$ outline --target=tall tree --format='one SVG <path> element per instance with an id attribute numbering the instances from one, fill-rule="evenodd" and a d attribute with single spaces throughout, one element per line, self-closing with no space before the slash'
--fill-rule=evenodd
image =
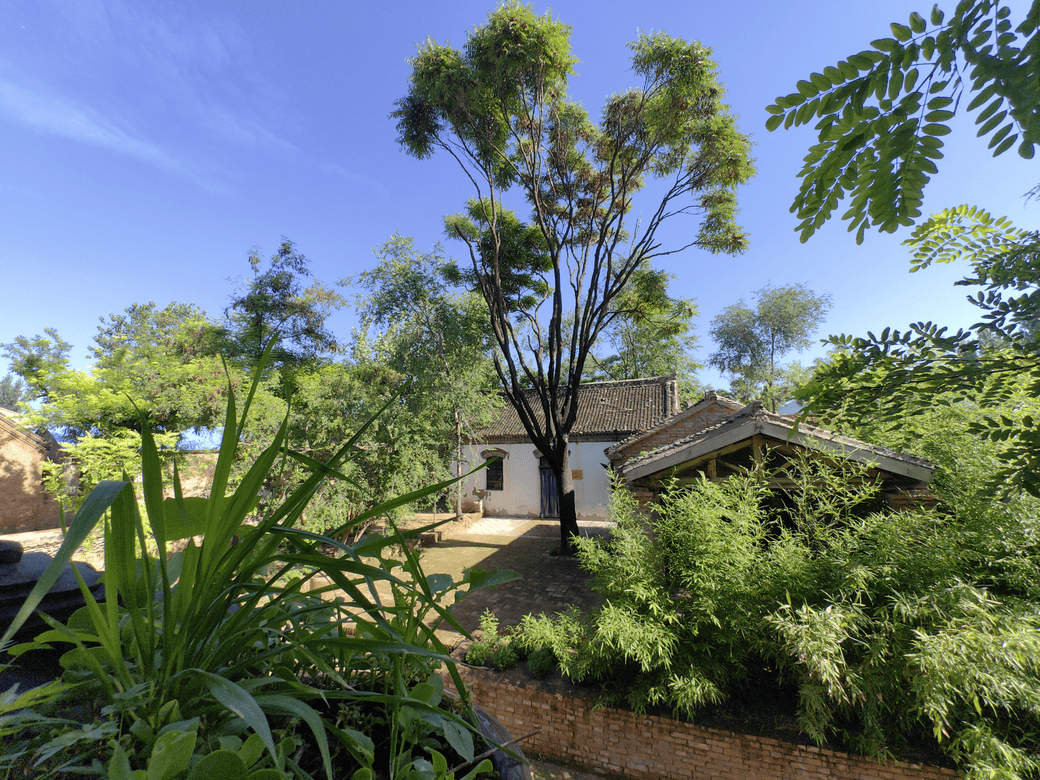
<path id="1" fill-rule="evenodd" d="M 23 403 L 26 397 L 28 388 L 24 381 L 20 378 L 9 372 L 0 381 L 0 407 L 16 412 L 22 411 Z"/>
<path id="2" fill-rule="evenodd" d="M 278 341 L 271 355 L 272 365 L 294 369 L 339 350 L 339 345 L 326 323 L 329 315 L 347 302 L 340 295 L 323 283 L 314 281 L 305 287 L 305 280 L 310 277 L 309 262 L 305 256 L 297 251 L 294 242 L 284 237 L 278 249 L 269 259 L 264 269 L 260 247 L 253 247 L 248 256 L 253 275 L 233 297 L 225 313 L 228 322 L 233 350 L 251 365 L 258 362 L 268 342 L 277 334 Z"/>
<path id="3" fill-rule="evenodd" d="M 591 355 L 594 366 L 586 376 L 590 379 L 620 380 L 676 373 L 681 396 L 691 400 L 700 390 L 695 375 L 700 366 L 693 356 L 698 341 L 693 331 L 698 310 L 694 300 L 670 297 L 668 286 L 674 275 L 646 267 L 634 274 L 627 288 L 618 296 L 613 318 L 603 332 L 601 344 L 605 343 L 612 350 L 604 356 Z"/>
<path id="4" fill-rule="evenodd" d="M 422 160 L 442 148 L 463 168 L 477 195 L 464 212 L 445 220 L 449 235 L 465 242 L 470 257 L 465 277 L 485 299 L 496 344 L 496 367 L 506 395 L 536 447 L 544 454 L 558 482 L 562 551 L 578 531 L 568 445 L 577 410 L 577 391 L 592 347 L 610 321 L 615 302 L 636 271 L 652 258 L 696 246 L 714 252 L 741 252 L 748 238 L 735 222 L 735 188 L 753 174 L 748 141 L 722 101 L 723 92 L 709 48 L 660 34 L 642 35 L 631 44 L 633 69 L 643 84 L 610 97 L 597 124 L 581 105 L 567 99 L 567 81 L 575 66 L 566 25 L 514 2 L 493 10 L 485 24 L 472 30 L 463 51 L 428 40 L 413 59 L 409 91 L 394 111 L 403 149 Z M 667 220 L 701 217 L 698 228 L 681 233 L 692 238 L 665 249 L 659 229 Z M 503 203 L 527 200 L 530 221 L 522 222 Z M 640 196 L 648 180 L 657 180 L 642 206 Z"/>
<path id="5" fill-rule="evenodd" d="M 428 446 L 451 440 L 453 462 L 461 465 L 463 441 L 488 422 L 497 402 L 497 380 L 490 355 L 492 348 L 484 303 L 475 292 L 455 293 L 444 274 L 448 264 L 439 246 L 429 253 L 417 251 L 411 239 L 396 235 L 376 250 L 381 260 L 376 267 L 359 275 L 357 282 L 369 292 L 358 306 L 363 322 L 378 329 L 371 340 L 366 333 L 358 334 L 377 355 L 380 362 L 411 381 L 404 393 L 414 418 L 415 426 L 423 430 Z M 456 494 L 456 505 L 460 504 L 461 494 Z"/>
<path id="6" fill-rule="evenodd" d="M 72 370 L 67 356 L 72 347 L 50 328 L 44 336 L 20 337 L 2 348 L 11 362 L 12 371 L 23 378 L 40 404 L 34 415 L 38 423 L 51 428 L 59 436 L 71 441 L 85 435 L 108 435 L 120 429 L 140 430 L 139 410 L 147 414 L 157 431 L 174 432 L 210 427 L 222 414 L 226 379 L 216 354 L 222 337 L 221 329 L 206 318 L 205 313 L 194 305 L 173 303 L 161 309 L 153 303 L 132 305 L 123 312 L 102 320 L 89 353 L 94 363 L 89 371 Z"/>
<path id="7" fill-rule="evenodd" d="M 1017 145 L 1020 157 L 1030 159 L 1040 138 L 1040 0 L 1033 0 L 1016 25 L 1009 5 L 995 0 L 962 0 L 948 19 L 936 5 L 928 18 L 912 12 L 907 24 L 892 23 L 893 37 L 874 40 L 870 48 L 798 83 L 797 90 L 769 107 L 768 129 L 817 121 L 818 143 L 811 148 L 800 175 L 803 181 L 792 210 L 798 212 L 803 242 L 831 216 L 839 200 L 851 193 L 851 206 L 844 215 L 860 242 L 870 226 L 888 232 L 916 223 L 924 187 L 936 172 L 949 122 L 964 102 L 996 156 Z M 958 284 L 982 289 L 967 299 L 982 310 L 980 321 L 953 334 L 933 323 L 918 322 L 901 331 L 885 327 L 879 335 L 831 337 L 840 352 L 819 371 L 802 393 L 811 410 L 841 405 L 848 414 L 899 420 L 924 397 L 939 403 L 969 403 L 993 410 L 971 425 L 974 432 L 1007 445 L 1002 452 L 1006 468 L 995 479 L 1004 488 L 1018 486 L 1040 497 L 1040 421 L 1031 414 L 998 412 L 1020 396 L 1040 397 L 1040 344 L 1036 337 L 1040 308 L 1040 232 L 1020 229 L 980 208 L 963 206 L 944 210 L 921 223 L 905 243 L 914 251 L 911 271 L 965 257 L 972 269 Z"/>
<path id="8" fill-rule="evenodd" d="M 745 401 L 760 399 L 776 413 L 779 404 L 794 391 L 789 378 L 803 374 L 800 366 L 782 366 L 781 359 L 792 351 L 800 351 L 811 345 L 813 336 L 830 309 L 831 298 L 829 294 L 818 295 L 801 283 L 778 287 L 766 286 L 755 292 L 758 304 L 753 309 L 741 300 L 725 309 L 714 318 L 710 332 L 719 348 L 709 358 L 709 364 L 731 375 L 738 397 Z"/>

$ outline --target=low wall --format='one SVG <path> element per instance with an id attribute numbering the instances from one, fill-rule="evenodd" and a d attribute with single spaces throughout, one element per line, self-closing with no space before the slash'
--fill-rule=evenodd
<path id="1" fill-rule="evenodd" d="M 831 780 L 949 780 L 957 776 L 953 770 L 892 761 L 884 763 L 823 748 L 794 744 L 770 738 L 723 731 L 655 716 L 639 715 L 609 708 L 595 708 L 592 697 L 578 692 L 574 696 L 552 691 L 548 685 L 519 682 L 490 672 L 459 667 L 461 675 L 474 692 L 474 700 L 496 717 L 516 738 L 540 729 L 538 733 L 522 741 L 520 747 L 526 754 L 573 763 L 591 770 L 640 780 L 722 778 L 737 780 L 787 780 L 791 778 L 827 778 Z"/>

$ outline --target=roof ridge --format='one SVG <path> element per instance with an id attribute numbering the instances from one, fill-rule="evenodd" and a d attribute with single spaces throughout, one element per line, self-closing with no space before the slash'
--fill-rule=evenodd
<path id="1" fill-rule="evenodd" d="M 675 379 L 677 375 L 673 372 L 672 374 L 649 377 L 642 377 L 633 379 L 613 380 L 599 380 L 591 382 L 579 382 L 579 389 L 583 388 L 608 385 L 613 386 L 628 385 L 651 384 L 661 384 L 665 381 Z"/>

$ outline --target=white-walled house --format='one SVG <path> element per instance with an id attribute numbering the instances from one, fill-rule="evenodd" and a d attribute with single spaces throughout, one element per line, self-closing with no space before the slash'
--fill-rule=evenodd
<path id="1" fill-rule="evenodd" d="M 569 457 L 575 489 L 578 521 L 605 520 L 611 491 L 607 448 L 641 431 L 651 428 L 679 411 L 680 405 L 676 378 L 672 375 L 642 379 L 586 383 L 579 388 L 576 423 L 571 433 Z M 464 472 L 497 455 L 500 461 L 468 478 L 463 485 L 465 499 L 480 501 L 485 515 L 521 517 L 557 517 L 555 477 L 525 432 L 513 407 L 506 403 L 498 418 L 463 448 Z"/>

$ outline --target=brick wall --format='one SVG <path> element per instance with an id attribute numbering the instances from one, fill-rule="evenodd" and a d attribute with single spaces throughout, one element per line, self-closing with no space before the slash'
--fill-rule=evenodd
<path id="1" fill-rule="evenodd" d="M 843 780 L 949 780 L 957 776 L 952 770 L 897 762 L 883 763 L 822 748 L 794 744 L 766 737 L 739 734 L 680 722 L 657 716 L 643 716 L 608 708 L 595 709 L 590 696 L 564 694 L 548 685 L 472 669 L 459 668 L 463 678 L 474 691 L 474 700 L 490 712 L 517 738 L 540 728 L 541 732 L 522 741 L 520 747 L 526 754 L 572 763 L 594 771 L 640 780 L 721 778 L 727 780 L 786 780 L 793 778 Z"/>
<path id="2" fill-rule="evenodd" d="M 42 488 L 42 466 L 47 454 L 46 443 L 34 434 L 4 419 L 0 421 L 0 533 L 12 533 L 55 528 L 59 527 L 59 505 Z"/>

